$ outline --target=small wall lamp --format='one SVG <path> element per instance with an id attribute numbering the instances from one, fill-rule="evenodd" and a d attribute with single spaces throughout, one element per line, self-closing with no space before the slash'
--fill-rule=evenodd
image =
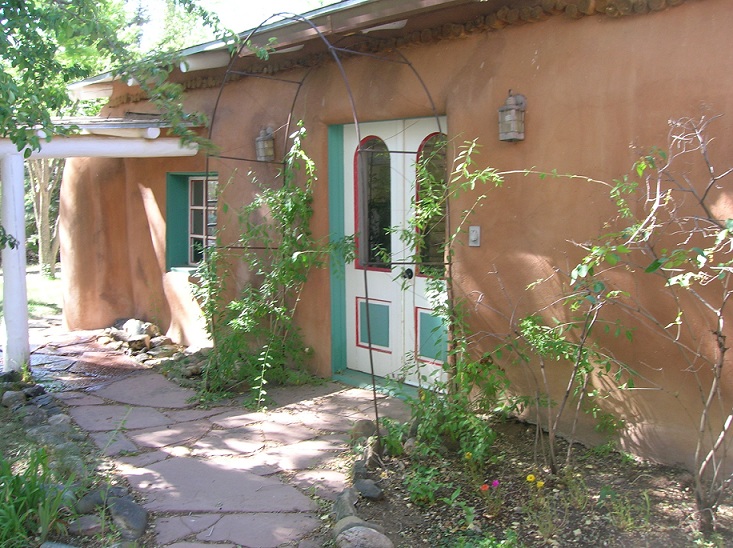
<path id="1" fill-rule="evenodd" d="M 260 130 L 259 136 L 255 139 L 256 157 L 258 161 L 267 162 L 271 162 L 275 160 L 275 151 L 273 131 L 270 127 Z"/>
<path id="2" fill-rule="evenodd" d="M 509 89 L 509 95 L 504 104 L 498 109 L 499 123 L 499 140 L 513 142 L 524 140 L 524 122 L 526 106 L 526 96 L 519 94 L 513 94 Z"/>

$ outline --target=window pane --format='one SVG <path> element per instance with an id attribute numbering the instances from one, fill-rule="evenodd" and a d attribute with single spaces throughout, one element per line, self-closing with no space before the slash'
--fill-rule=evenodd
<path id="1" fill-rule="evenodd" d="M 215 204 L 217 200 L 217 181 L 213 180 L 208 180 L 208 186 L 207 199 L 211 205 L 212 201 Z"/>
<path id="2" fill-rule="evenodd" d="M 376 137 L 366 141 L 358 154 L 358 179 L 362 189 L 361 195 L 366 202 L 359 209 L 361 215 L 366 217 L 360 220 L 360 231 L 367 234 L 366 242 L 367 250 L 362 250 L 361 256 L 362 260 L 366 259 L 368 266 L 387 266 L 386 260 L 391 256 L 391 240 L 389 230 L 391 223 L 391 175 L 390 154 L 384 142 Z"/>
<path id="3" fill-rule="evenodd" d="M 444 251 L 446 240 L 446 211 L 447 201 L 445 197 L 446 187 L 446 147 L 447 143 L 445 134 L 435 134 L 427 139 L 420 150 L 418 171 L 417 175 L 418 201 L 423 208 L 430 214 L 425 226 L 419 251 L 419 259 L 422 264 L 422 272 L 432 271 L 442 276 L 444 270 Z"/>
<path id="4" fill-rule="evenodd" d="M 204 181 L 200 179 L 192 179 L 191 182 L 191 206 L 203 206 L 204 202 Z"/>
<path id="5" fill-rule="evenodd" d="M 203 252 L 204 240 L 200 238 L 190 238 L 191 256 L 191 263 L 196 263 L 200 262 L 203 258 Z"/>
<path id="6" fill-rule="evenodd" d="M 203 210 L 191 210 L 191 226 L 190 231 L 191 235 L 204 235 L 204 224 L 203 217 L 204 219 L 204 214 Z"/>

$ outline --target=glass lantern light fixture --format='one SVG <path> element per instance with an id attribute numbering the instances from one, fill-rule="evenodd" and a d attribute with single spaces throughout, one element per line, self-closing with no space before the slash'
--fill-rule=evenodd
<path id="1" fill-rule="evenodd" d="M 499 125 L 499 141 L 515 142 L 524 140 L 524 124 L 526 105 L 526 96 L 519 94 L 513 94 L 509 89 L 509 94 L 504 104 L 498 109 Z"/>
<path id="2" fill-rule="evenodd" d="M 258 136 L 255 140 L 256 154 L 257 161 L 267 162 L 271 162 L 275 160 L 275 151 L 273 130 L 269 127 L 261 130 Z"/>

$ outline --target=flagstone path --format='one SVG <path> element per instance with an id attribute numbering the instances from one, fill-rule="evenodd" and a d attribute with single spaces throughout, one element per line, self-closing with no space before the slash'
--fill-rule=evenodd
<path id="1" fill-rule="evenodd" d="M 234 404 L 202 409 L 189 402 L 194 392 L 179 386 L 153 370 L 139 368 L 117 356 L 109 362 L 87 349 L 92 354 L 94 375 L 85 375 L 84 352 L 75 355 L 66 348 L 66 362 L 55 352 L 34 351 L 33 358 L 34 373 L 53 373 L 66 386 L 54 395 L 65 403 L 78 426 L 89 434 L 101 451 L 115 463 L 117 473 L 126 478 L 147 510 L 155 512 L 154 529 L 155 546 L 171 548 L 191 548 L 208 546 L 265 548 L 285 546 L 303 548 L 321 546 L 328 538 L 324 517 L 331 507 L 320 507 L 312 495 L 329 502 L 350 483 L 342 455 L 348 450 L 349 431 L 355 420 L 374 417 L 372 392 L 331 382 L 273 390 L 270 394 L 277 406 L 267 412 L 252 412 Z M 379 395 L 379 414 L 406 421 L 409 412 L 401 401 Z M 79 378 L 63 376 L 75 368 Z"/>

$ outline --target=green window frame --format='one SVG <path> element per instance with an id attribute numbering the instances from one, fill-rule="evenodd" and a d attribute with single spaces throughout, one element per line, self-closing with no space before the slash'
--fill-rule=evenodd
<path id="1" fill-rule="evenodd" d="M 215 244 L 215 238 L 217 218 L 217 194 L 218 178 L 216 174 L 196 173 L 168 173 L 166 184 L 166 270 L 178 268 L 193 268 L 203 257 L 204 249 Z"/>

